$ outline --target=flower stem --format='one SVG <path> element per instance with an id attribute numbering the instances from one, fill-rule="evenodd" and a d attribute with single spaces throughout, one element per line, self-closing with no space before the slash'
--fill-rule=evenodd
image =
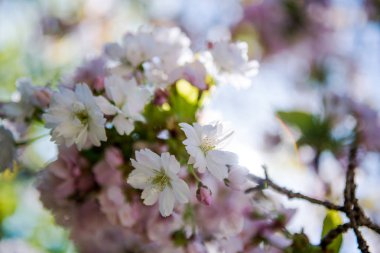
<path id="1" fill-rule="evenodd" d="M 201 183 L 201 179 L 199 177 L 196 173 L 192 165 L 191 164 L 188 168 L 188 170 L 193 177 L 194 177 L 196 181 Z"/>

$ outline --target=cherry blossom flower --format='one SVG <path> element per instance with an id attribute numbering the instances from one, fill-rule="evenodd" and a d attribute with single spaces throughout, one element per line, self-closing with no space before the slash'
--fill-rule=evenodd
<path id="1" fill-rule="evenodd" d="M 104 114 L 109 115 L 115 115 L 112 122 L 120 135 L 129 134 L 134 130 L 134 121 L 144 121 L 144 118 L 141 114 L 146 104 L 151 97 L 150 93 L 146 88 L 138 87 L 134 78 L 127 81 L 120 77 L 116 76 L 112 76 L 105 79 L 105 88 L 107 97 L 115 104 L 111 104 L 105 97 L 101 96 L 96 97 L 96 101 Z"/>
<path id="2" fill-rule="evenodd" d="M 100 161 L 93 167 L 93 171 L 96 181 L 99 185 L 103 187 L 114 186 L 119 186 L 123 184 L 123 179 L 121 171 L 118 170 L 118 167 L 122 165 L 123 161 L 121 151 L 114 147 L 108 147 L 105 152 L 105 159 Z"/>
<path id="3" fill-rule="evenodd" d="M 106 55 L 112 60 L 117 61 L 123 64 L 132 66 L 137 67 L 144 62 L 152 58 L 155 54 L 154 45 L 155 45 L 153 36 L 149 33 L 144 33 L 140 31 L 136 34 L 129 33 L 125 35 L 121 44 L 116 43 L 112 43 L 106 44 L 104 50 Z"/>
<path id="4" fill-rule="evenodd" d="M 105 59 L 101 57 L 97 57 L 90 59 L 86 59 L 77 69 L 72 76 L 66 77 L 62 84 L 62 85 L 69 88 L 73 88 L 73 84 L 80 83 L 87 83 L 92 90 L 101 91 L 104 87 L 104 80 L 106 73 Z"/>
<path id="5" fill-rule="evenodd" d="M 111 186 L 102 191 L 98 197 L 100 205 L 101 211 L 105 213 L 111 224 L 119 224 L 126 227 L 130 227 L 134 225 L 136 221 L 137 214 L 135 210 L 133 210 L 132 206 L 126 202 L 121 188 L 116 186 Z"/>
<path id="6" fill-rule="evenodd" d="M 71 90 L 63 88 L 59 92 L 53 93 L 52 102 L 44 117 L 47 127 L 52 129 L 52 139 L 56 141 L 58 144 L 65 143 L 68 147 L 75 143 L 80 150 L 89 142 L 96 146 L 100 146 L 100 141 L 106 141 L 107 139 L 104 126 L 106 121 L 89 88 L 86 84 L 77 84 L 75 88 L 75 92 Z"/>
<path id="7" fill-rule="evenodd" d="M 164 27 L 152 29 L 143 27 L 135 33 L 129 33 L 125 35 L 121 44 L 115 43 L 110 43 L 105 46 L 104 52 L 107 57 L 119 64 L 111 69 L 111 73 L 129 77 L 133 75 L 142 75 L 141 81 L 155 86 L 155 87 L 164 88 L 169 85 L 172 81 L 177 69 L 185 63 L 190 61 L 193 55 L 190 46 L 190 41 L 184 33 L 179 28 L 164 28 Z"/>
<path id="8" fill-rule="evenodd" d="M 16 101 L 13 101 L 8 103 L 0 104 L 0 114 L 12 119 L 24 120 L 27 118 L 31 118 L 37 109 L 45 109 L 50 102 L 51 92 L 49 88 L 45 87 L 41 87 L 35 86 L 30 78 L 20 78 L 16 81 L 17 91 L 15 94 Z"/>
<path id="9" fill-rule="evenodd" d="M 181 203 L 188 203 L 190 196 L 190 191 L 188 185 L 176 175 L 180 170 L 180 165 L 174 156 L 168 153 L 164 153 L 160 156 L 153 152 L 147 149 L 136 151 L 136 160 L 131 159 L 132 165 L 135 169 L 130 174 L 127 181 L 132 187 L 143 190 L 141 197 L 145 205 L 154 205 L 158 199 L 160 214 L 165 217 L 171 215 L 176 200 Z"/>
<path id="10" fill-rule="evenodd" d="M 221 145 L 231 136 L 233 132 L 223 132 L 223 126 L 219 123 L 212 125 L 211 124 L 202 126 L 195 122 L 192 126 L 186 123 L 179 123 L 187 138 L 182 143 L 186 145 L 186 149 L 190 156 L 189 163 L 194 165 L 200 173 L 206 172 L 206 169 L 219 180 L 223 180 L 228 177 L 228 165 L 236 165 L 238 160 L 237 155 L 231 152 L 221 150 Z"/>
<path id="11" fill-rule="evenodd" d="M 202 55 L 203 61 L 207 67 L 209 72 L 212 73 L 215 78 L 219 83 L 232 84 L 238 87 L 249 87 L 251 83 L 251 77 L 257 74 L 259 66 L 258 62 L 254 60 L 249 61 L 248 56 L 248 47 L 247 43 L 243 42 L 231 43 L 227 41 L 220 41 L 209 44 L 210 50 Z"/>

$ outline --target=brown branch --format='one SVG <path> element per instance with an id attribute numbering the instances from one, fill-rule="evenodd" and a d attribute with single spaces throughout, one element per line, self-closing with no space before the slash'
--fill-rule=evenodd
<path id="1" fill-rule="evenodd" d="M 360 223 L 361 225 L 366 227 L 370 229 L 379 234 L 380 234 L 380 226 L 376 224 L 373 223 L 368 217 L 364 217 L 364 221 Z"/>
<path id="2" fill-rule="evenodd" d="M 277 184 L 269 178 L 266 168 L 264 166 L 265 178 L 263 178 L 250 174 L 248 175 L 250 180 L 258 184 L 257 186 L 247 189 L 246 193 L 269 188 L 281 194 L 286 196 L 290 199 L 296 198 L 308 201 L 310 203 L 322 206 L 328 209 L 339 211 L 345 213 L 349 220 L 349 222 L 343 224 L 328 232 L 326 236 L 321 240 L 320 245 L 323 250 L 338 236 L 344 233 L 349 229 L 353 229 L 354 232 L 357 239 L 358 247 L 362 253 L 370 253 L 368 245 L 358 227 L 365 226 L 379 234 L 380 234 L 380 226 L 375 224 L 367 217 L 359 204 L 356 194 L 355 171 L 357 164 L 356 158 L 357 156 L 357 146 L 355 143 L 351 148 L 349 154 L 349 163 L 347 167 L 345 187 L 343 194 L 344 196 L 344 206 L 337 205 L 326 200 L 319 200 L 288 189 Z"/>
<path id="3" fill-rule="evenodd" d="M 275 191 L 282 194 L 286 196 L 290 199 L 302 199 L 307 201 L 310 203 L 323 206 L 331 210 L 344 211 L 344 207 L 342 206 L 337 205 L 325 200 L 319 200 L 294 191 L 288 189 L 280 186 L 267 177 L 266 179 L 250 174 L 249 177 L 251 180 L 259 184 L 258 186 L 247 189 L 246 192 L 247 193 L 261 189 L 269 187 Z"/>
<path id="4" fill-rule="evenodd" d="M 357 225 L 353 225 L 352 229 L 354 230 L 355 234 L 357 239 L 358 247 L 361 251 L 363 253 L 370 253 L 367 243 L 361 233 Z"/>
<path id="5" fill-rule="evenodd" d="M 327 248 L 327 247 L 335 238 L 344 233 L 351 227 L 351 225 L 350 223 L 346 223 L 344 224 L 339 225 L 334 229 L 330 230 L 322 239 L 320 243 L 320 246 L 323 250 Z"/>

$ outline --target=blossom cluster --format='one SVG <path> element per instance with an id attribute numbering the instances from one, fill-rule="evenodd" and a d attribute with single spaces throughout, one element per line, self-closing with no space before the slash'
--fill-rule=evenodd
<path id="1" fill-rule="evenodd" d="M 247 47 L 243 42 L 234 43 L 223 41 L 209 43 L 203 51 L 193 52 L 190 41 L 178 28 L 142 28 L 136 32 L 126 34 L 120 43 L 108 43 L 100 57 L 87 61 L 70 76 L 63 79 L 55 92 L 51 87 L 33 86 L 30 80 L 19 82 L 20 100 L 16 102 L 2 105 L 8 124 L 27 123 L 34 120 L 43 121 L 46 127 L 51 130 L 51 138 L 58 146 L 58 159 L 50 164 L 40 174 L 37 185 L 44 205 L 53 212 L 57 223 L 70 229 L 72 238 L 81 252 L 149 252 L 153 249 L 159 252 L 210 252 L 214 249 L 226 252 L 255 252 L 264 246 L 277 253 L 291 243 L 280 231 L 291 216 L 288 210 L 260 214 L 244 190 L 250 186 L 247 169 L 239 165 L 237 155 L 223 148 L 234 132 L 225 129 L 222 123 L 198 124 L 197 117 L 201 112 L 203 102 L 214 85 L 227 84 L 244 85 L 257 70 L 257 62 L 248 60 Z M 16 142 L 7 128 L 0 128 L 1 141 Z M 7 165 L 17 157 L 13 151 L 1 158 Z M 254 237 L 261 237 L 260 241 L 255 242 Z M 17 110 L 28 114 L 16 114 Z"/>

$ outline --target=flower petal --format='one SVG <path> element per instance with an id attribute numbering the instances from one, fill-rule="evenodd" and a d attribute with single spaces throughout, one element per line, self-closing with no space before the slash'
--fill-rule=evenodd
<path id="1" fill-rule="evenodd" d="M 128 119 L 123 115 L 122 114 L 118 114 L 112 121 L 117 131 L 120 135 L 124 135 L 124 134 L 128 135 L 134 130 L 134 126 L 133 121 L 132 121 Z"/>
<path id="2" fill-rule="evenodd" d="M 167 187 L 160 193 L 159 200 L 159 208 L 160 212 L 163 217 L 166 217 L 172 214 L 174 206 L 175 198 L 175 197 L 172 190 L 168 187 Z"/>
<path id="3" fill-rule="evenodd" d="M 105 81 L 105 88 L 107 96 L 113 101 L 114 101 L 115 105 L 119 107 L 123 104 L 125 99 L 123 89 L 125 82 L 122 78 L 114 75 L 111 76 L 106 78 Z"/>
<path id="4" fill-rule="evenodd" d="M 182 203 L 186 203 L 189 201 L 190 197 L 190 190 L 188 186 L 185 182 L 185 181 L 181 179 L 176 179 L 178 180 L 174 180 L 171 182 L 173 189 L 174 195 L 178 202 Z"/>
<path id="5" fill-rule="evenodd" d="M 117 112 L 117 108 L 110 103 L 105 97 L 101 96 L 97 96 L 96 98 L 95 96 L 95 100 L 97 104 L 100 108 L 103 113 L 107 115 L 115 115 Z"/>
<path id="6" fill-rule="evenodd" d="M 187 151 L 193 159 L 194 160 L 190 160 L 193 162 L 195 168 L 197 168 L 200 173 L 204 173 L 206 170 L 206 165 L 207 165 L 204 153 L 203 153 L 199 147 L 191 146 L 186 146 L 186 149 Z"/>
<path id="7" fill-rule="evenodd" d="M 149 185 L 150 175 L 144 172 L 143 170 L 135 169 L 130 173 L 128 177 L 127 182 L 129 184 L 134 188 L 139 189 L 143 189 L 147 187 Z"/>
<path id="8" fill-rule="evenodd" d="M 144 204 L 149 206 L 155 204 L 157 201 L 160 193 L 158 189 L 152 186 L 149 186 L 143 190 L 141 197 L 144 201 L 143 202 Z"/>
<path id="9" fill-rule="evenodd" d="M 148 149 L 144 149 L 142 150 L 136 151 L 136 160 L 140 163 L 146 167 L 154 170 L 159 171 L 161 166 L 161 161 L 160 156 Z"/>
<path id="10" fill-rule="evenodd" d="M 228 177 L 228 169 L 226 165 L 217 163 L 211 158 L 209 154 L 207 154 L 206 157 L 207 164 L 207 168 L 211 174 L 217 178 L 218 179 L 222 181 L 226 178 Z"/>
<path id="11" fill-rule="evenodd" d="M 234 165 L 238 164 L 238 156 L 234 153 L 227 151 L 216 150 L 212 150 L 207 153 L 207 154 L 212 160 L 219 164 L 232 165 Z"/>
<path id="12" fill-rule="evenodd" d="M 184 142 L 185 145 L 194 145 L 196 146 L 201 144 L 201 140 L 199 135 L 197 133 L 193 126 L 190 125 L 186 123 L 180 123 L 179 125 L 184 132 L 187 138 Z"/>

